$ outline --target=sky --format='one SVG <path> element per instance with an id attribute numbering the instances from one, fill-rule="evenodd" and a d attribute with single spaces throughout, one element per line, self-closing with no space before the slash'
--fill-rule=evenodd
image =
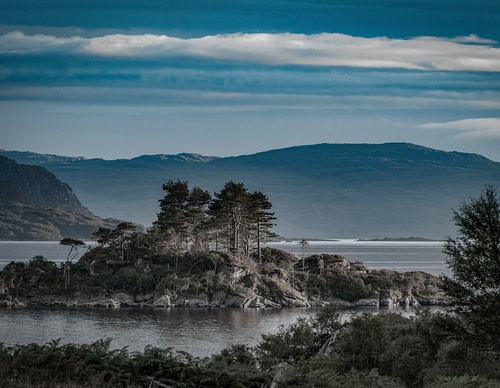
<path id="1" fill-rule="evenodd" d="M 149 0 L 141 1 L 121 0 L 0 0 L 0 149 L 108 159 L 130 158 L 145 154 L 197 153 L 209 156 L 234 156 L 293 146 L 322 143 L 365 143 L 408 142 L 442 150 L 477 153 L 500 162 L 500 4 L 499 0 L 307 0 Z"/>

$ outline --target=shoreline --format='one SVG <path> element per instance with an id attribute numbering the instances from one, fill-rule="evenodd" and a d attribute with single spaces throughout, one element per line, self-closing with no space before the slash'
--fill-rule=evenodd
<path id="1" fill-rule="evenodd" d="M 47 296 L 40 298 L 8 298 L 0 299 L 0 308 L 60 307 L 65 308 L 175 308 L 210 308 L 233 309 L 257 309 L 280 308 L 306 308 L 323 307 L 356 308 L 370 307 L 377 308 L 408 308 L 431 307 L 443 307 L 447 305 L 447 301 L 443 298 L 423 298 L 407 297 L 396 300 L 388 298 L 365 298 L 352 302 L 339 299 L 321 300 L 305 300 L 289 299 L 279 303 L 272 301 L 261 296 L 245 297 L 230 294 L 226 299 L 210 300 L 205 293 L 192 297 L 171 299 L 169 295 L 156 296 L 146 296 L 138 298 L 126 293 L 118 293 L 108 297 L 85 299 L 66 298 L 64 299 L 51 296 Z"/>

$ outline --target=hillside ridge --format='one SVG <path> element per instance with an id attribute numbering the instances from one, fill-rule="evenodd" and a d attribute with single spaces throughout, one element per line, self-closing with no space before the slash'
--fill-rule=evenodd
<path id="1" fill-rule="evenodd" d="M 360 150 L 372 150 L 377 149 L 384 153 L 390 150 L 408 151 L 411 150 L 422 151 L 428 154 L 437 154 L 463 158 L 485 162 L 500 163 L 487 158 L 485 156 L 475 153 L 439 150 L 417 144 L 405 142 L 388 142 L 384 143 L 319 143 L 307 145 L 300 145 L 262 151 L 250 154 L 245 154 L 224 157 L 203 155 L 198 153 L 186 152 L 174 154 L 143 154 L 130 158 L 107 159 L 101 158 L 90 158 L 83 156 L 72 156 L 40 153 L 27 151 L 7 150 L 0 147 L 0 155 L 16 160 L 18 163 L 35 162 L 42 164 L 48 164 L 56 162 L 95 161 L 109 162 L 124 161 L 138 161 L 148 159 L 162 161 L 170 161 L 172 160 L 190 162 L 208 162 L 226 160 L 232 160 L 240 158 L 253 158 L 294 151 L 298 151 L 303 155 L 307 151 L 337 151 L 341 150 L 350 152 Z"/>
<path id="2" fill-rule="evenodd" d="M 89 216 L 93 216 L 92 212 L 82 205 L 69 185 L 60 181 L 54 174 L 44 167 L 33 165 L 19 164 L 14 160 L 0 155 L 0 182 L 3 182 L 4 191 L 0 192 L 0 199 L 9 193 L 9 197 L 16 202 L 24 203 L 30 205 L 69 211 L 75 213 Z M 12 197 L 13 193 L 18 193 L 18 198 Z"/>

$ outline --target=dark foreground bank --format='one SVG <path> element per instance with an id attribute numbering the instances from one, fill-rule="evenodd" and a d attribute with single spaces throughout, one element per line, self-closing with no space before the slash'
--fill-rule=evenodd
<path id="1" fill-rule="evenodd" d="M 500 386 L 500 363 L 495 353 L 460 336 L 460 323 L 452 316 L 442 313 L 423 312 L 410 319 L 394 313 L 356 315 L 349 322 L 341 323 L 338 312 L 331 308 L 323 308 L 315 318 L 300 319 L 290 326 L 280 328 L 276 334 L 263 335 L 259 344 L 253 347 L 245 345 L 234 345 L 209 358 L 199 359 L 185 353 L 176 353 L 168 349 L 146 347 L 143 352 L 130 352 L 125 348 L 111 351 L 109 339 L 85 345 L 60 344 L 56 340 L 41 346 L 37 344 L 10 346 L 0 345 L 0 379 L 8 387 L 86 387 L 90 386 L 115 387 L 351 387 L 495 387 Z"/>

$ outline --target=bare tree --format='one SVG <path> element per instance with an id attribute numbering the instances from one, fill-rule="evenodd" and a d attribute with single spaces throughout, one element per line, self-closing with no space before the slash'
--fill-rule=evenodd
<path id="1" fill-rule="evenodd" d="M 301 251 L 302 267 L 302 271 L 305 271 L 305 258 L 304 254 L 306 249 L 309 244 L 307 240 L 303 239 L 298 243 L 301 247 Z"/>

